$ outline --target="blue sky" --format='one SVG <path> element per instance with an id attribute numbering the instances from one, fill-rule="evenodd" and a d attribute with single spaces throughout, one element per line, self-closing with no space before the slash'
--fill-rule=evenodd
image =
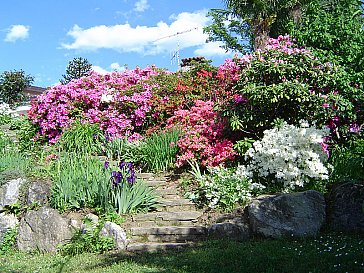
<path id="1" fill-rule="evenodd" d="M 178 70 L 176 60 L 170 60 L 179 47 L 180 58 L 196 56 L 203 56 L 212 60 L 214 65 L 218 65 L 231 55 L 220 48 L 218 43 L 205 43 L 207 37 L 203 32 L 203 27 L 209 23 L 209 19 L 205 15 L 210 8 L 224 8 L 222 0 L 117 0 L 13 0 L 11 1 L 2 1 L 0 12 L 0 72 L 12 70 L 23 70 L 34 77 L 33 85 L 47 87 L 58 83 L 64 73 L 69 62 L 76 57 L 86 58 L 93 66 L 94 70 L 103 73 L 110 72 L 116 70 L 122 71 L 126 64 L 130 70 L 137 66 L 144 67 L 151 64 L 174 71 Z"/>

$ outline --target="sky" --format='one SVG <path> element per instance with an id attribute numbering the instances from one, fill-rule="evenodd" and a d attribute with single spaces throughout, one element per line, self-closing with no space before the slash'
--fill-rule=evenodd
<path id="1" fill-rule="evenodd" d="M 218 42 L 206 43 L 207 35 L 203 33 L 203 27 L 209 24 L 210 20 L 206 15 L 209 9 L 225 7 L 223 0 L 73 0 L 13 0 L 11 1 L 2 1 L 0 8 L 0 72 L 23 70 L 26 74 L 34 77 L 33 86 L 49 87 L 58 84 L 70 61 L 77 57 L 86 58 L 93 66 L 93 70 L 103 74 L 114 71 L 122 71 L 126 68 L 133 69 L 137 66 L 143 68 L 149 65 L 153 65 L 173 71 L 178 70 L 178 58 L 172 56 L 180 55 L 179 59 L 197 56 L 202 56 L 213 61 L 212 64 L 217 66 L 233 55 L 220 48 Z"/>

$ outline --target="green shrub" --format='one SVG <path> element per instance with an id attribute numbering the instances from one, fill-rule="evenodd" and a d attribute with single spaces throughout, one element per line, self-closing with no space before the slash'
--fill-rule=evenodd
<path id="1" fill-rule="evenodd" d="M 102 253 L 113 249 L 115 244 L 113 239 L 109 237 L 104 236 L 100 236 L 100 232 L 105 222 L 106 221 L 99 221 L 96 226 L 87 218 L 83 221 L 87 228 L 77 231 L 70 240 L 69 242 L 59 247 L 60 253 L 63 255 L 68 255 L 73 256 L 84 253 Z"/>
<path id="2" fill-rule="evenodd" d="M 0 241 L 0 255 L 3 254 L 7 253 L 12 250 L 14 250 L 16 243 L 16 238 L 18 233 L 17 228 L 11 228 L 13 229 L 8 229 L 3 236 L 2 241 Z"/>
<path id="3" fill-rule="evenodd" d="M 214 167 L 215 168 L 208 167 L 207 173 L 203 174 L 199 171 L 198 165 L 193 165 L 193 174 L 197 182 L 196 188 L 191 192 L 189 192 L 185 195 L 200 205 L 206 205 L 210 208 L 217 209 L 221 209 L 229 212 L 239 205 L 245 205 L 260 189 L 259 184 L 252 184 L 248 178 L 242 175 L 234 168 Z"/>
<path id="4" fill-rule="evenodd" d="M 20 116 L 13 119 L 10 124 L 12 124 L 11 125 L 10 129 L 15 130 L 18 141 L 18 147 L 21 152 L 29 154 L 35 152 L 35 153 L 39 152 L 42 148 L 40 147 L 42 142 L 42 139 L 37 138 L 37 133 L 39 130 L 38 126 L 34 125 L 26 116 Z"/>
<path id="5" fill-rule="evenodd" d="M 334 182 L 359 181 L 364 181 L 364 139 L 359 139 L 356 141 L 354 141 L 349 145 L 347 147 L 343 146 L 336 146 L 333 150 L 331 154 L 330 160 L 333 167 L 333 171 L 331 174 L 330 179 Z"/>
<path id="6" fill-rule="evenodd" d="M 321 60 L 315 57 L 312 52 L 302 48 L 295 47 L 288 37 L 280 37 L 276 40 L 272 40 L 265 49 L 244 57 L 239 65 L 239 79 L 234 87 L 232 95 L 227 103 L 223 105 L 223 114 L 229 118 L 231 129 L 238 131 L 245 137 L 259 138 L 263 135 L 263 131 L 272 128 L 275 120 L 280 119 L 297 126 L 302 119 L 320 128 L 328 124 L 332 130 L 332 141 L 343 142 L 352 135 L 349 129 L 350 124 L 361 124 L 363 118 L 360 114 L 364 100 L 363 92 L 359 87 L 351 84 L 350 77 L 342 67 Z"/>

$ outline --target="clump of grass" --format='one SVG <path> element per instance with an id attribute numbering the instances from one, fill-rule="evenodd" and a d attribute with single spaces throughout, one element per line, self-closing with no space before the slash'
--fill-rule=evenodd
<path id="1" fill-rule="evenodd" d="M 178 149 L 177 142 L 180 138 L 180 131 L 174 130 L 162 131 L 164 132 L 155 133 L 150 136 L 145 140 L 145 144 L 142 149 L 143 157 L 143 163 L 145 164 L 145 168 L 149 171 L 158 172 L 166 171 L 170 169 L 175 167 L 176 158 Z"/>

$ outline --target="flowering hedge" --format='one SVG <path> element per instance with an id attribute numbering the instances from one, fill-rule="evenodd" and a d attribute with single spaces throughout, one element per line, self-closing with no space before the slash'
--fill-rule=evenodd
<path id="1" fill-rule="evenodd" d="M 151 86 L 144 85 L 144 89 L 140 92 L 129 92 L 129 87 L 147 79 L 151 76 L 164 72 L 148 67 L 143 69 L 128 70 L 124 72 L 120 73 L 113 72 L 104 76 L 94 72 L 90 76 L 72 81 L 66 85 L 58 85 L 51 88 L 44 94 L 41 95 L 31 102 L 31 108 L 28 113 L 30 119 L 41 128 L 39 134 L 47 137 L 52 143 L 56 142 L 64 129 L 68 127 L 76 120 L 80 119 L 91 124 L 96 123 L 100 124 L 101 129 L 111 137 L 116 137 L 129 136 L 131 139 L 140 137 L 139 133 L 145 120 L 147 115 L 151 109 L 149 102 L 152 96 Z"/>

